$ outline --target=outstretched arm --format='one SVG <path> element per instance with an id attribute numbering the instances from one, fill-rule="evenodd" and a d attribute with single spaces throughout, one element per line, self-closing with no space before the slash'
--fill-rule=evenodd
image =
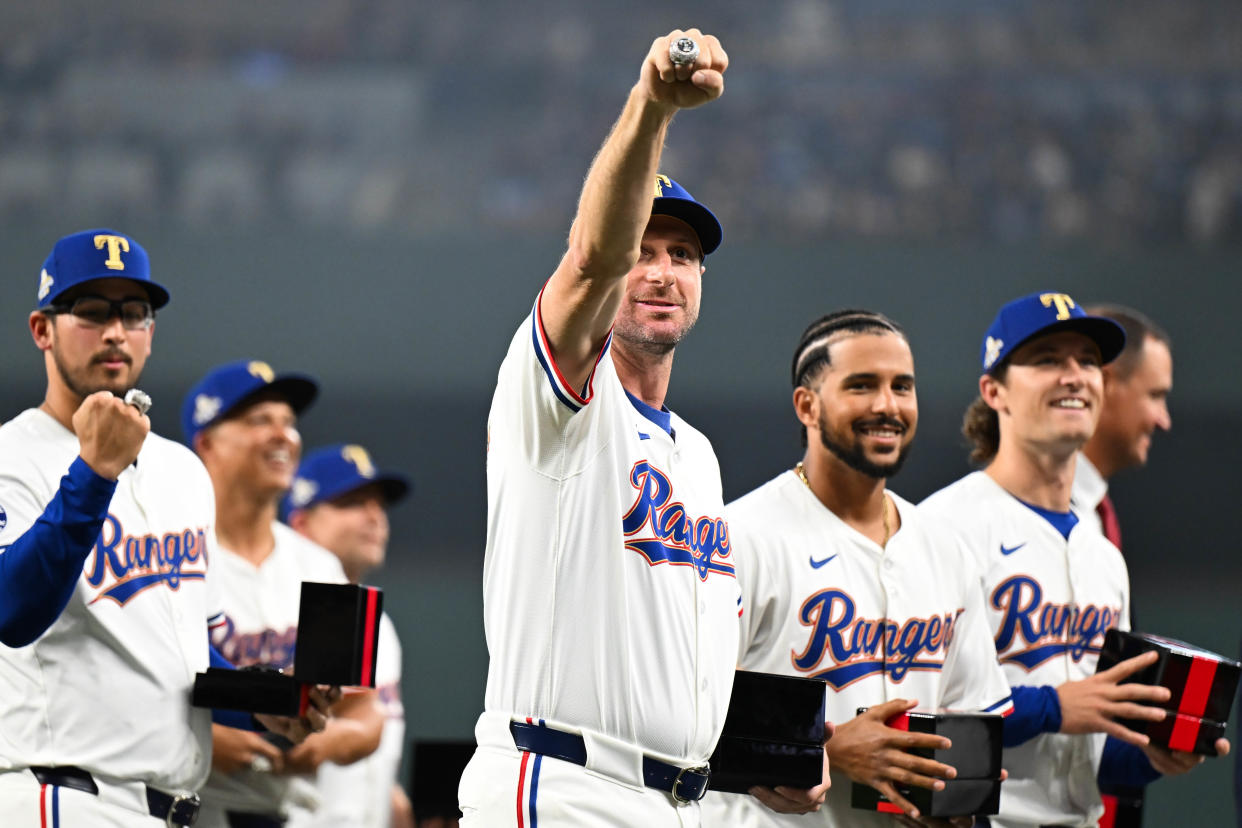
<path id="1" fill-rule="evenodd" d="M 717 39 L 694 28 L 655 39 L 644 60 L 638 82 L 632 89 L 620 116 L 598 153 L 585 180 L 566 253 L 545 288 L 541 304 L 542 322 L 560 371 L 570 384 L 580 388 L 586 381 L 616 315 L 623 294 L 625 276 L 636 263 L 642 234 L 650 217 L 654 186 L 667 128 L 677 110 L 699 106 L 721 96 L 728 58 Z M 699 45 L 700 53 L 692 66 L 674 66 L 669 55 L 670 43 L 682 37 L 690 37 Z"/>

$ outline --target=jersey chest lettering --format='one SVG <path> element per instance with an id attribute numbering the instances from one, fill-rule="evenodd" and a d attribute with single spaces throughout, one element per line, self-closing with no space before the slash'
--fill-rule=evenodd
<path id="1" fill-rule="evenodd" d="M 253 632 L 238 631 L 234 619 L 226 613 L 222 623 L 213 625 L 210 631 L 211 643 L 225 658 L 237 667 L 248 667 L 254 665 L 283 669 L 293 667 L 297 635 L 297 625 L 292 625 L 283 630 L 267 628 Z"/>
<path id="2" fill-rule="evenodd" d="M 990 598 L 991 606 L 1002 613 L 995 641 L 1000 663 L 1016 663 L 1029 671 L 1053 658 L 1067 653 L 1076 661 L 1080 661 L 1086 653 L 1099 653 L 1099 642 L 1106 630 L 1117 625 L 1121 614 L 1120 607 L 1044 602 L 1042 587 L 1036 579 L 1026 575 L 1017 575 L 1002 581 L 994 590 Z"/>
<path id="3" fill-rule="evenodd" d="M 731 547 L 727 524 L 723 518 L 702 516 L 696 518 L 689 515 L 683 503 L 674 500 L 673 485 L 668 475 L 644 459 L 633 466 L 629 475 L 629 483 L 637 491 L 636 500 L 622 519 L 627 548 L 640 554 L 653 566 L 664 563 L 676 566 L 692 566 L 700 579 L 706 581 L 711 573 L 735 578 L 734 566 L 730 559 Z"/>
<path id="4" fill-rule="evenodd" d="M 180 588 L 183 580 L 204 580 L 207 566 L 206 531 L 204 527 L 168 532 L 161 535 L 148 534 L 134 535 L 126 534 L 122 522 L 110 512 L 104 522 L 98 539 L 84 569 L 86 581 L 97 592 L 89 604 L 107 598 L 122 606 L 142 591 L 162 584 L 175 591 Z"/>
<path id="5" fill-rule="evenodd" d="M 802 625 L 810 628 L 810 636 L 804 651 L 791 653 L 792 664 L 800 673 L 827 681 L 836 691 L 875 673 L 887 673 L 892 681 L 900 683 L 910 671 L 940 671 L 958 619 L 964 608 L 957 608 L 944 614 L 897 621 L 886 618 L 870 619 L 857 617 L 856 602 L 847 592 L 837 589 L 824 589 L 808 597 L 797 613 Z M 834 666 L 819 669 L 826 657 Z"/>

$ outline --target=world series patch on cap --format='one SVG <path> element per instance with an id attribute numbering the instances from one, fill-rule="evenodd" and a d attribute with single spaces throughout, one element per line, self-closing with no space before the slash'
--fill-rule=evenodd
<path id="1" fill-rule="evenodd" d="M 1033 294 L 1013 300 L 1002 307 L 986 332 L 981 349 L 981 359 L 983 372 L 992 372 L 1001 367 L 1014 351 L 1035 337 L 1066 330 L 1082 333 L 1095 342 L 1099 348 L 1103 364 L 1112 361 L 1123 349 L 1125 342 L 1124 329 L 1110 318 L 1088 315 L 1068 294 L 1048 291 Z"/>
<path id="2" fill-rule="evenodd" d="M 100 279 L 123 278 L 138 283 L 145 289 L 152 307 L 158 309 L 167 304 L 170 296 L 166 288 L 151 279 L 148 254 L 142 246 L 130 236 L 110 229 L 96 229 L 83 231 L 66 236 L 57 241 L 43 264 L 36 293 L 37 308 L 45 308 L 55 303 L 58 298 L 68 290 L 82 284 Z"/>

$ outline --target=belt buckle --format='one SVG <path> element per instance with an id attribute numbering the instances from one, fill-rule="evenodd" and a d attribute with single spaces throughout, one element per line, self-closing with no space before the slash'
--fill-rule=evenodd
<path id="1" fill-rule="evenodd" d="M 679 770 L 673 782 L 670 792 L 676 802 L 685 803 L 701 800 L 706 792 L 710 778 L 710 764 L 697 767 L 689 768 L 683 768 Z M 679 794 L 679 787 L 682 781 L 683 777 L 687 773 L 696 773 L 701 774 L 707 777 L 704 782 L 703 787 L 698 796 L 691 798 L 684 797 Z"/>
<path id="2" fill-rule="evenodd" d="M 172 800 L 165 818 L 165 825 L 169 828 L 188 828 L 195 823 L 201 802 L 196 793 L 184 794 L 180 793 L 172 796 Z M 184 804 L 188 813 L 183 816 L 179 811 Z"/>

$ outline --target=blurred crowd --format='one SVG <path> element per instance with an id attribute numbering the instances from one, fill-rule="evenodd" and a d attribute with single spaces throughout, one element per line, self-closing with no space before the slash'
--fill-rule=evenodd
<path id="1" fill-rule="evenodd" d="M 208 4 L 59 1 L 0 7 L 0 216 L 110 217 L 115 224 L 157 220 L 185 224 L 304 224 L 417 235 L 457 232 L 564 233 L 573 211 L 580 175 L 634 77 L 634 44 L 676 24 L 665 5 L 467 2 L 444 4 L 414 0 L 221 0 Z M 1230 0 L 1109 0 L 954 0 L 933 4 L 904 0 L 780 0 L 765 4 L 720 0 L 701 24 L 719 34 L 734 60 L 724 104 L 674 127 L 665 168 L 718 211 L 732 238 L 936 238 L 1228 242 L 1242 241 L 1242 17 Z"/>

